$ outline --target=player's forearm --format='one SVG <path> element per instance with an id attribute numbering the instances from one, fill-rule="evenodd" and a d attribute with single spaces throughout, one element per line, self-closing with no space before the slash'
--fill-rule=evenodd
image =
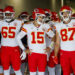
<path id="1" fill-rule="evenodd" d="M 17 39 L 18 44 L 22 50 L 25 50 L 26 49 L 21 40 L 25 35 L 26 34 L 24 34 L 21 32 L 20 32 L 17 37 L 16 39 Z"/>
<path id="2" fill-rule="evenodd" d="M 49 46 L 52 50 L 54 48 L 55 40 L 55 35 L 52 39 L 51 37 L 51 44 Z"/>
<path id="3" fill-rule="evenodd" d="M 56 57 L 57 56 L 58 56 L 59 49 L 60 47 L 58 43 L 55 43 L 54 52 Z"/>

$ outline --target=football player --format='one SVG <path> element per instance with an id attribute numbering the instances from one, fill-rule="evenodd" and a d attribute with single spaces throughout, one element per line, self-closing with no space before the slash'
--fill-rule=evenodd
<path id="1" fill-rule="evenodd" d="M 29 49 L 27 50 L 28 52 L 28 62 L 30 73 L 30 75 L 36 75 L 36 71 L 38 70 L 38 75 L 44 75 L 45 69 L 46 69 L 47 59 L 47 50 L 51 49 L 49 48 L 51 47 L 46 48 L 46 44 L 45 37 L 46 34 L 52 38 L 53 36 L 54 38 L 54 34 L 53 31 L 50 30 L 50 26 L 48 25 L 46 25 L 42 22 L 44 21 L 45 13 L 43 9 L 41 8 L 36 8 L 35 10 L 34 8 L 33 15 L 33 19 L 35 19 L 33 23 L 29 24 L 25 25 L 27 24 L 23 25 L 23 27 L 20 33 L 18 34 L 17 39 L 19 45 L 21 49 L 26 51 L 24 45 L 23 45 L 21 40 L 26 34 L 28 38 L 27 37 L 28 41 L 28 45 Z"/>
<path id="2" fill-rule="evenodd" d="M 50 23 L 51 20 L 51 16 L 52 14 L 50 9 L 44 9 L 46 17 L 45 15 L 45 23 Z"/>
<path id="3" fill-rule="evenodd" d="M 27 12 L 23 12 L 19 15 L 19 19 L 21 19 L 23 23 L 22 22 L 22 26 L 25 24 L 29 23 L 29 13 Z M 27 61 L 28 57 L 27 59 L 28 56 L 26 54 L 26 59 L 21 61 L 22 62 L 21 67 L 21 71 L 23 75 L 25 74 L 25 69 L 26 67 L 28 72 L 28 65 Z M 22 38 L 23 45 L 24 44 L 27 48 L 27 36 L 26 36 Z M 22 50 L 21 51 L 22 53 Z"/>
<path id="4" fill-rule="evenodd" d="M 23 20 L 24 23 L 27 23 L 29 20 L 29 16 L 28 12 L 22 12 L 19 16 L 20 19 Z"/>
<path id="5" fill-rule="evenodd" d="M 60 22 L 60 19 L 57 13 L 55 12 L 51 12 L 52 16 L 51 15 L 51 20 L 56 23 L 57 21 L 57 23 Z"/>
<path id="6" fill-rule="evenodd" d="M 54 48 L 53 48 L 50 54 L 48 65 L 49 75 L 61 75 L 61 69 L 60 64 L 56 65 L 53 60 L 54 54 Z M 52 24 L 53 23 L 51 26 L 51 27 L 55 34 L 56 34 L 55 31 L 56 31 L 55 28 L 55 24 L 59 23 L 60 21 L 58 14 L 56 12 L 52 12 L 51 19 Z"/>
<path id="7" fill-rule="evenodd" d="M 45 23 L 50 25 L 51 21 L 51 14 L 52 16 L 51 11 L 50 9 L 44 9 L 46 17 L 45 15 Z M 51 43 L 51 39 L 52 38 L 48 37 L 48 35 L 45 36 L 46 42 L 46 47 L 48 47 Z M 46 71 L 45 70 L 45 75 L 48 75 L 49 74 L 48 65 L 47 63 Z M 49 57 L 51 52 L 51 49 L 47 54 L 47 62 L 49 61 Z"/>
<path id="8" fill-rule="evenodd" d="M 75 19 L 71 19 L 72 11 L 71 7 L 67 6 L 63 6 L 60 10 L 60 16 L 62 20 L 63 21 L 57 24 L 56 25 L 56 37 L 55 50 L 55 54 L 54 61 L 57 65 L 58 61 L 57 63 L 58 59 L 57 58 L 59 50 L 60 48 L 60 63 L 63 71 L 63 75 L 70 75 L 71 71 L 71 67 L 73 69 L 74 75 L 75 73 L 75 59 L 74 61 L 75 55 L 75 45 L 74 47 L 75 41 Z"/>
<path id="9" fill-rule="evenodd" d="M 15 12 L 13 7 L 11 6 L 7 6 L 4 10 L 4 19 L 1 23 L 0 21 L 0 31 L 2 36 L 1 39 L 1 61 L 4 71 L 4 75 L 10 75 L 10 67 L 9 67 L 11 64 L 14 70 L 16 75 L 22 75 L 21 71 L 20 70 L 21 63 L 21 59 L 25 58 L 25 55 L 24 56 L 23 58 L 20 58 L 20 52 L 17 41 L 16 40 L 16 36 L 19 32 L 21 27 L 21 23 L 22 24 L 20 20 L 14 19 L 15 15 Z M 22 54 L 25 54 L 25 53 L 24 50 Z"/>

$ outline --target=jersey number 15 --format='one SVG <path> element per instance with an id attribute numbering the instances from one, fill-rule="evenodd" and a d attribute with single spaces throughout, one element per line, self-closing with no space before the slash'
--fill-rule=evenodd
<path id="1" fill-rule="evenodd" d="M 37 44 L 35 43 L 42 44 L 44 43 L 44 39 L 43 35 L 44 37 L 44 32 L 37 32 L 37 35 L 35 35 L 35 32 L 33 32 L 31 33 L 32 37 L 32 44 Z M 37 40 L 35 40 L 35 36 L 37 36 Z M 42 35 L 42 36 L 41 37 L 41 35 Z"/>

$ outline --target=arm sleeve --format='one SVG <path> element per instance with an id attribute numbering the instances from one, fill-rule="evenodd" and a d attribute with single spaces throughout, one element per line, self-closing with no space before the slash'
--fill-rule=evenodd
<path id="1" fill-rule="evenodd" d="M 55 33 L 51 30 L 52 28 L 48 25 L 50 24 L 44 24 L 43 26 L 45 27 L 43 27 L 45 30 L 47 35 L 52 38 L 53 36 L 54 38 Z"/>
<path id="2" fill-rule="evenodd" d="M 52 38 L 53 36 L 54 38 L 55 33 L 51 30 L 50 30 L 46 32 L 47 35 Z"/>
<path id="3" fill-rule="evenodd" d="M 26 29 L 22 28 L 21 32 L 17 35 L 16 39 L 17 39 L 18 44 L 22 50 L 25 50 L 26 49 L 23 44 L 21 40 L 26 34 L 27 36 L 27 32 L 23 31 Z"/>
<path id="4" fill-rule="evenodd" d="M 54 37 L 55 33 L 53 32 L 51 27 L 48 25 L 47 26 L 47 30 L 46 34 L 50 37 L 52 37 L 50 38 Z"/>

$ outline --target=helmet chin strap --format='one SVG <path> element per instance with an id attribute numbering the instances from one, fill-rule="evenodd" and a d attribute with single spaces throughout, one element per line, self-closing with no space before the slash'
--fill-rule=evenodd
<path id="1" fill-rule="evenodd" d="M 10 22 L 12 20 L 10 19 L 4 19 L 8 22 Z"/>

